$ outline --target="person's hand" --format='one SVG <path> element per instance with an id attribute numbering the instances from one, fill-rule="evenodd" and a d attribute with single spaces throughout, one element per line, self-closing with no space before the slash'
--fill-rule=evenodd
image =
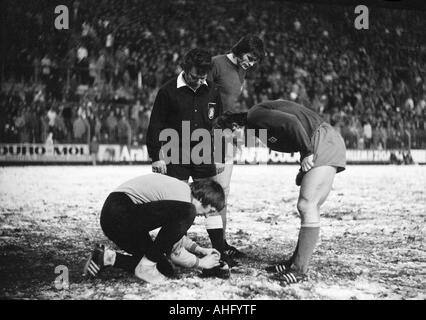
<path id="1" fill-rule="evenodd" d="M 301 163 L 301 167 L 303 172 L 306 172 L 313 168 L 314 164 L 313 159 L 313 155 L 311 155 L 304 158 Z"/>
<path id="2" fill-rule="evenodd" d="M 213 254 L 218 255 L 220 259 L 220 252 L 217 250 L 213 248 L 207 248 L 199 247 L 198 250 L 197 250 L 200 255 L 205 256 Z"/>
<path id="3" fill-rule="evenodd" d="M 152 163 L 152 171 L 158 173 L 165 174 L 167 173 L 167 169 L 166 164 L 164 160 L 159 160 Z"/>
<path id="4" fill-rule="evenodd" d="M 211 255 L 207 255 L 199 260 L 199 266 L 203 269 L 210 269 L 220 265 L 220 261 L 219 263 L 220 258 L 219 255 L 215 254 L 209 254 Z"/>

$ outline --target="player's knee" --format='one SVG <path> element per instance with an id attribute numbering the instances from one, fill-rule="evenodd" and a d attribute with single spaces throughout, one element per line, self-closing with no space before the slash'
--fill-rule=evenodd
<path id="1" fill-rule="evenodd" d="M 301 225 L 304 226 L 319 226 L 319 211 L 317 203 L 301 198 L 303 199 L 299 199 L 297 206 L 300 215 L 301 221 Z"/>
<path id="2" fill-rule="evenodd" d="M 310 215 L 314 214 L 318 212 L 318 207 L 317 203 L 309 200 L 305 198 L 300 198 L 298 201 L 297 205 L 297 209 L 302 218 L 307 216 Z"/>

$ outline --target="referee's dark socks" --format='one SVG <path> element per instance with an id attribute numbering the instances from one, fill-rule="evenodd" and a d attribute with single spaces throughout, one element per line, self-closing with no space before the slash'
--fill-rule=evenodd
<path id="1" fill-rule="evenodd" d="M 295 253 L 292 258 L 293 262 L 293 266 L 298 273 L 304 274 L 307 272 L 309 263 L 319 238 L 320 227 L 312 227 L 302 226 L 299 233 L 298 243 L 296 249 Z"/>
<path id="2" fill-rule="evenodd" d="M 220 252 L 222 252 L 224 247 L 224 237 L 223 224 L 222 219 L 220 215 L 215 215 L 217 216 L 207 216 L 205 222 L 206 228 L 212 244 L 212 247 L 219 251 Z"/>

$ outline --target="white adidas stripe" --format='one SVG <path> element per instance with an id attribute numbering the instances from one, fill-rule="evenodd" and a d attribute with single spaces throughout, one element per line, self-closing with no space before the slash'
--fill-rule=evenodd
<path id="1" fill-rule="evenodd" d="M 92 261 L 91 261 L 90 265 L 93 267 L 94 267 L 95 270 L 99 271 L 100 269 L 97 264 Z"/>
<path id="2" fill-rule="evenodd" d="M 276 269 L 278 273 L 285 272 L 285 268 L 286 269 L 283 265 L 278 265 L 277 264 Z"/>
<path id="3" fill-rule="evenodd" d="M 92 275 L 95 275 L 99 272 L 91 266 L 89 266 L 88 271 L 89 269 L 89 273 L 90 271 Z"/>

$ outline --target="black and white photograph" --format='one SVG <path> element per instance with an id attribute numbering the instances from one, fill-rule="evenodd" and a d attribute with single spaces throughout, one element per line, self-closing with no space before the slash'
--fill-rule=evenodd
<path id="1" fill-rule="evenodd" d="M 398 1 L 159 0 L 5 0 L 1 2 L 0 89 L 0 300 L 168 300 L 161 313 L 189 319 L 252 316 L 260 312 L 256 302 L 271 300 L 426 300 L 426 9 L 416 2 Z M 199 303 L 207 300 L 217 305 Z"/>

